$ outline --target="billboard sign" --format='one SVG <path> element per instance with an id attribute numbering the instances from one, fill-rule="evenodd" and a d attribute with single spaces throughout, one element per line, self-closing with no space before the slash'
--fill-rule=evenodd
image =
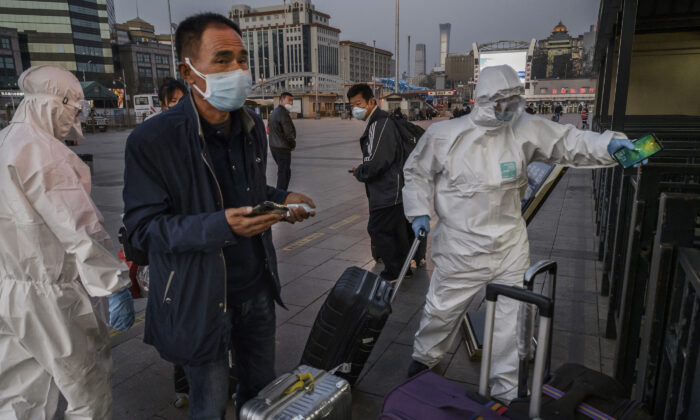
<path id="1" fill-rule="evenodd" d="M 509 50 L 507 51 L 490 51 L 480 52 L 479 57 L 479 70 L 483 70 L 483 68 L 488 67 L 502 65 L 508 65 L 514 69 L 518 73 L 521 83 L 525 83 L 526 76 L 527 56 L 527 50 Z"/>

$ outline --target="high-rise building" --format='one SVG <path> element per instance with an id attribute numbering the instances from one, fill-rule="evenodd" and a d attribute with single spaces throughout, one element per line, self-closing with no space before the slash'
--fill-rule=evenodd
<path id="1" fill-rule="evenodd" d="M 18 89 L 17 81 L 19 76 L 23 70 L 21 58 L 21 51 L 19 45 L 18 33 L 16 29 L 0 27 L 0 90 L 14 90 Z M 0 91 L 0 98 L 4 95 Z M 0 106 L 3 105 L 2 101 L 0 101 Z"/>
<path id="2" fill-rule="evenodd" d="M 31 2 L 11 1 L 2 1 L 2 12 L 0 16 L 0 27 L 13 28 L 17 30 L 22 54 L 23 67 L 45 64 L 57 65 L 75 73 L 80 80 L 95 80 L 103 84 L 110 84 L 113 79 L 114 67 L 110 39 L 109 17 L 107 0 L 36 0 Z"/>
<path id="3" fill-rule="evenodd" d="M 449 52 L 450 37 L 451 23 L 439 24 L 440 32 L 440 68 L 445 69 L 445 64 L 446 58 Z"/>
<path id="4" fill-rule="evenodd" d="M 314 82 L 314 74 L 339 76 L 339 29 L 330 26 L 330 16 L 317 10 L 310 0 L 296 0 L 285 5 L 255 8 L 245 5 L 232 6 L 228 17 L 241 28 L 244 45 L 249 52 L 249 62 L 254 82 L 258 83 L 265 79 L 275 78 L 268 89 L 272 91 L 285 88 L 284 82 L 288 82 L 287 90 L 304 90 Z M 323 85 L 323 80 L 319 80 L 319 89 L 324 91 L 332 87 Z M 286 74 L 292 75 L 281 80 L 278 76 Z"/>
<path id="5" fill-rule="evenodd" d="M 340 62 L 340 76 L 345 79 L 355 82 L 365 82 L 372 81 L 373 76 L 380 78 L 393 77 L 393 62 L 392 58 L 393 54 L 389 51 L 377 48 L 367 44 L 350 41 L 341 41 L 339 50 Z"/>
<path id="6" fill-rule="evenodd" d="M 116 21 L 116 16 L 114 4 L 114 0 L 106 0 L 106 8 L 107 14 L 110 33 L 114 33 L 115 29 Z"/>
<path id="7" fill-rule="evenodd" d="M 426 44 L 416 44 L 415 57 L 415 75 L 417 76 L 426 74 Z"/>
<path id="8" fill-rule="evenodd" d="M 158 87 L 166 77 L 177 77 L 172 72 L 172 54 L 169 35 L 155 35 L 154 26 L 138 17 L 124 23 L 115 25 L 115 38 L 114 53 L 118 61 L 118 70 L 117 77 L 121 76 L 123 68 L 129 95 L 149 93 L 156 93 Z"/>

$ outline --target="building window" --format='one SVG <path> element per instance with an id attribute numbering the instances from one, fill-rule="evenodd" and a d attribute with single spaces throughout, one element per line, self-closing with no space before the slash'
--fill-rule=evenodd
<path id="1" fill-rule="evenodd" d="M 151 54 L 137 53 L 137 62 L 140 63 L 149 63 L 151 62 L 150 55 Z"/>
<path id="2" fill-rule="evenodd" d="M 142 67 L 138 66 L 139 84 L 139 92 L 144 93 L 150 92 L 154 92 L 154 87 L 152 71 L 151 67 Z"/>
<path id="3" fill-rule="evenodd" d="M 10 49 L 10 39 L 8 38 L 3 37 L 1 38 L 0 39 L 0 48 L 5 49 Z"/>
<path id="4" fill-rule="evenodd" d="M 155 62 L 156 64 L 169 65 L 169 57 L 165 55 L 155 55 Z"/>
<path id="5" fill-rule="evenodd" d="M 171 77 L 170 71 L 169 69 L 157 68 L 156 71 L 159 84 L 163 82 L 164 78 L 169 77 Z"/>

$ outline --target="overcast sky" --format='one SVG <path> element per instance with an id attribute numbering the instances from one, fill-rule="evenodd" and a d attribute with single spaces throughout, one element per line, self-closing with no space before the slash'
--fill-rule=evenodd
<path id="1" fill-rule="evenodd" d="M 426 43 L 427 65 L 429 70 L 439 62 L 439 23 L 451 23 L 450 53 L 469 52 L 472 42 L 482 43 L 501 40 L 517 40 L 528 41 L 532 38 L 545 39 L 560 19 L 567 27 L 570 34 L 577 36 L 596 24 L 599 5 L 598 0 L 400 0 L 400 38 L 399 61 L 401 72 L 407 69 L 407 36 L 411 35 L 411 72 L 414 73 L 415 43 Z M 341 29 L 340 40 L 350 40 L 371 44 L 375 39 L 378 47 L 394 52 L 395 0 L 317 0 L 312 2 L 318 10 L 331 16 L 330 25 Z M 167 33 L 167 0 L 114 0 L 117 22 L 121 23 L 136 16 L 136 2 L 138 1 L 139 17 L 155 25 L 157 33 Z M 177 22 L 194 13 L 205 11 L 214 11 L 226 15 L 233 4 L 247 4 L 254 7 L 282 4 L 282 0 L 260 0 L 242 1 L 220 0 L 171 0 L 173 22 Z"/>

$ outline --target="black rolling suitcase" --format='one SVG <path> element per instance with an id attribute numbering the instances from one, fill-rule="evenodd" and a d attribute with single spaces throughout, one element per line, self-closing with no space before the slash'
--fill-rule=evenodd
<path id="1" fill-rule="evenodd" d="M 350 372 L 337 374 L 347 380 L 351 385 L 356 382 L 391 312 L 391 303 L 403 280 L 412 259 L 425 235 L 414 240 L 400 274 L 395 284 L 381 278 L 377 275 L 357 267 L 351 267 L 345 270 L 328 296 L 317 316 L 306 345 L 300 364 L 307 365 L 326 370 L 330 370 L 344 363 L 351 363 Z"/>

